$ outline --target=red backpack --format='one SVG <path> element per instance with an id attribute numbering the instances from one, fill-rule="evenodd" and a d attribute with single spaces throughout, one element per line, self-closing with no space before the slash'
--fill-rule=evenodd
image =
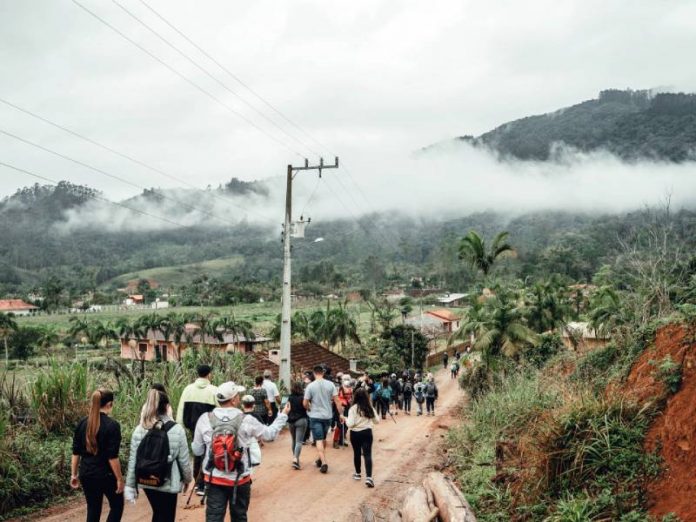
<path id="1" fill-rule="evenodd" d="M 212 473 L 213 468 L 226 473 L 236 472 L 239 474 L 244 471 L 243 452 L 239 439 L 238 434 L 241 425 L 244 419 L 244 415 L 238 415 L 232 418 L 226 416 L 219 420 L 212 411 L 209 415 L 210 424 L 212 429 L 212 434 L 207 469 Z"/>

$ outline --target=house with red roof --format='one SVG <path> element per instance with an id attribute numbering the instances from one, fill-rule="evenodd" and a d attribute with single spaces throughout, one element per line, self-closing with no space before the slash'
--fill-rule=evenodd
<path id="1" fill-rule="evenodd" d="M 412 325 L 426 335 L 435 337 L 444 334 L 450 334 L 458 329 L 460 325 L 460 317 L 448 309 L 436 309 L 425 311 L 423 313 L 411 317 L 406 320 L 406 324 Z"/>
<path id="2" fill-rule="evenodd" d="M 37 311 L 38 307 L 25 302 L 21 299 L 8 299 L 4 300 L 0 300 L 0 313 L 12 313 L 17 316 L 29 315 Z"/>

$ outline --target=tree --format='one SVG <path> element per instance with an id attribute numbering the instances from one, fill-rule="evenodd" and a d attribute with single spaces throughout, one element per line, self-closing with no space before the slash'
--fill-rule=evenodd
<path id="1" fill-rule="evenodd" d="M 40 328 L 29 326 L 20 326 L 12 332 L 9 339 L 9 343 L 12 349 L 12 354 L 14 358 L 25 360 L 29 358 L 34 352 L 39 343 L 42 334 Z"/>
<path id="2" fill-rule="evenodd" d="M 468 312 L 462 325 L 453 335 L 453 339 L 465 339 L 474 334 L 473 349 L 480 351 L 485 364 L 489 368 L 495 358 L 501 356 L 514 357 L 525 347 L 538 345 L 538 335 L 525 324 L 523 307 L 518 306 L 514 293 L 498 288 L 498 293 L 487 299 L 481 308 Z"/>
<path id="3" fill-rule="evenodd" d="M 14 318 L 14 314 L 10 312 L 10 313 L 0 313 L 0 333 L 3 337 L 5 352 L 5 363 L 6 369 L 9 360 L 8 339 L 10 333 L 17 330 L 18 326 Z"/>
<path id="4" fill-rule="evenodd" d="M 393 371 L 402 370 L 405 368 L 423 368 L 428 351 L 428 339 L 412 325 L 398 325 L 390 329 L 385 339 L 380 352 L 380 357 L 387 361 L 392 361 L 389 370 Z M 396 360 L 398 363 L 398 367 L 393 366 Z"/>
<path id="5" fill-rule="evenodd" d="M 362 344 L 357 332 L 357 324 L 347 306 L 347 301 L 343 303 L 338 303 L 338 306 L 327 311 L 326 318 L 326 332 L 328 341 L 331 346 L 339 345 L 341 354 L 345 351 L 346 342 L 349 340 L 358 345 Z"/>
<path id="6" fill-rule="evenodd" d="M 603 334 L 608 334 L 616 328 L 628 322 L 627 310 L 622 304 L 618 293 L 611 286 L 603 286 L 593 295 L 590 301 L 589 324 L 596 332 Z"/>
<path id="7" fill-rule="evenodd" d="M 564 287 L 559 279 L 555 278 L 548 279 L 550 280 L 535 283 L 532 287 L 527 289 L 525 297 L 525 310 L 529 327 L 538 333 L 543 333 L 564 325 L 570 312 L 569 304 L 564 294 Z"/>
<path id="8" fill-rule="evenodd" d="M 242 320 L 237 320 L 233 314 L 231 315 L 222 317 L 213 322 L 213 328 L 217 333 L 222 335 L 224 340 L 224 334 L 232 334 L 233 338 L 233 344 L 236 348 L 237 340 L 241 335 L 247 340 L 254 339 L 255 335 L 252 324 L 250 322 Z"/>
<path id="9" fill-rule="evenodd" d="M 465 237 L 461 239 L 459 247 L 459 259 L 468 261 L 472 267 L 479 269 L 485 277 L 490 273 L 497 258 L 506 252 L 514 252 L 513 247 L 505 241 L 509 237 L 509 232 L 501 232 L 496 235 L 491 245 L 490 249 L 486 250 L 486 245 L 484 239 L 471 229 Z"/>

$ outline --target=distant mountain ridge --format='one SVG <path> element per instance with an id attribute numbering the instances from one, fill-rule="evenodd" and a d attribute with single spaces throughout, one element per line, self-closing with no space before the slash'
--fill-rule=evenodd
<path id="1" fill-rule="evenodd" d="M 655 93 L 645 90 L 610 90 L 601 91 L 597 99 L 590 100 L 546 114 L 531 116 L 509 122 L 479 136 L 462 136 L 455 139 L 490 149 L 504 159 L 548 161 L 556 158 L 560 144 L 584 152 L 606 150 L 627 161 L 646 159 L 680 162 L 696 160 L 696 94 L 674 93 Z"/>

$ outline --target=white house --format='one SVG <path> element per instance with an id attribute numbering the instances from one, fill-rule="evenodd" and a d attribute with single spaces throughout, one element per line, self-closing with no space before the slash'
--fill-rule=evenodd
<path id="1" fill-rule="evenodd" d="M 12 313 L 17 316 L 22 316 L 29 315 L 33 313 L 38 310 L 38 307 L 25 302 L 20 299 L 9 299 L 7 300 L 0 300 L 0 312 L 5 313 Z"/>

